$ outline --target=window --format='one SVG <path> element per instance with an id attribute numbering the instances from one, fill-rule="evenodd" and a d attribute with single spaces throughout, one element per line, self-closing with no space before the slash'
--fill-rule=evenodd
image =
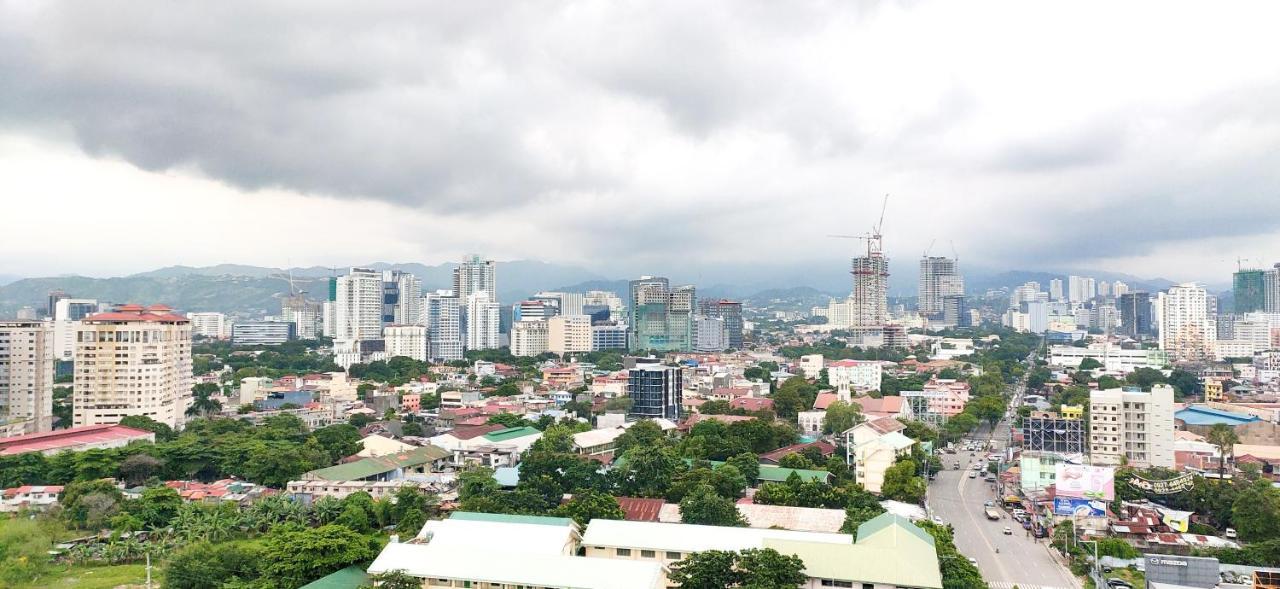
<path id="1" fill-rule="evenodd" d="M 656 558 L 656 553 L 652 550 L 641 550 L 641 558 Z"/>
<path id="2" fill-rule="evenodd" d="M 623 548 L 616 548 L 616 556 L 624 556 L 629 557 L 631 554 L 631 550 Z"/>
<path id="3" fill-rule="evenodd" d="M 682 554 L 680 552 L 668 551 L 666 554 L 666 558 L 670 560 L 679 560 L 682 558 Z"/>

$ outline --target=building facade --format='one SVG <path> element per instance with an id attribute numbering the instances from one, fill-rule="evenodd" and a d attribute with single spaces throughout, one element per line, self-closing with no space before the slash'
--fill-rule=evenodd
<path id="1" fill-rule="evenodd" d="M 1123 464 L 1139 467 L 1175 468 L 1173 442 L 1174 420 L 1174 395 L 1172 387 L 1157 384 L 1148 392 L 1113 389 L 1090 392 L 1089 452 L 1092 464 L 1117 466 Z"/>
<path id="2" fill-rule="evenodd" d="M 446 362 L 463 359 L 462 320 L 462 313 L 460 301 L 451 291 L 443 290 L 423 296 L 423 311 L 422 322 L 427 327 L 429 342 L 429 358 L 435 361 Z"/>
<path id="3" fill-rule="evenodd" d="M 630 283 L 630 299 L 631 316 L 629 324 L 631 331 L 630 338 L 632 347 L 637 350 L 680 351 L 692 350 L 693 341 L 693 321 L 696 291 L 693 286 L 670 287 L 669 280 L 661 277 L 643 277 Z"/>
<path id="4" fill-rule="evenodd" d="M 865 256 L 854 257 L 851 264 L 852 286 L 849 302 L 852 306 L 851 327 L 879 326 L 885 324 L 888 317 L 887 298 L 888 260 L 880 251 L 874 251 Z"/>
<path id="5" fill-rule="evenodd" d="M 467 297 L 463 315 L 464 329 L 464 349 L 473 350 L 495 349 L 500 346 L 499 336 L 500 306 L 486 291 L 474 292 Z"/>
<path id="6" fill-rule="evenodd" d="M 236 323 L 232 326 L 232 335 L 231 339 L 232 345 L 238 346 L 259 345 L 280 345 L 296 338 L 296 324 L 290 321 L 263 321 L 247 321 Z"/>
<path id="7" fill-rule="evenodd" d="M 485 260 L 477 255 L 469 255 L 453 270 L 453 293 L 461 300 L 466 301 L 473 293 L 482 292 L 487 294 L 490 301 L 494 302 L 498 301 L 496 290 L 496 263 L 492 260 Z"/>
<path id="8" fill-rule="evenodd" d="M 592 351 L 613 350 L 624 350 L 629 349 L 629 337 L 630 331 L 626 323 L 610 323 L 608 324 L 592 325 L 591 329 L 592 339 Z"/>
<path id="9" fill-rule="evenodd" d="M 1118 295 L 1118 304 L 1120 315 L 1120 332 L 1132 338 L 1139 339 L 1149 337 L 1153 334 L 1152 310 L 1150 296 L 1146 291 L 1134 291 Z"/>
<path id="10" fill-rule="evenodd" d="M 217 339 L 225 339 L 231 336 L 230 324 L 224 313 L 214 312 L 194 312 L 187 315 L 191 323 L 193 334 L 206 338 Z"/>
<path id="11" fill-rule="evenodd" d="M 419 361 L 426 361 L 428 357 L 428 340 L 427 327 L 420 325 L 393 325 L 384 326 L 383 334 L 388 358 L 401 357 L 406 357 Z"/>
<path id="12" fill-rule="evenodd" d="M 1234 273 L 1233 280 L 1234 313 L 1239 314 L 1264 311 L 1266 307 L 1265 282 L 1265 271 L 1256 269 L 1241 269 Z"/>
<path id="13" fill-rule="evenodd" d="M 744 321 L 742 315 L 742 304 L 737 301 L 722 299 L 702 299 L 699 304 L 701 316 L 723 319 L 724 328 L 725 344 L 716 351 L 728 349 L 739 350 L 744 348 Z"/>
<path id="14" fill-rule="evenodd" d="M 1204 361 L 1213 359 L 1216 330 L 1213 317 L 1208 310 L 1208 295 L 1205 289 L 1195 284 L 1185 283 L 1172 287 L 1157 298 L 1160 306 L 1159 347 L 1169 353 L 1171 361 Z"/>
<path id="15" fill-rule="evenodd" d="M 119 423 L 120 418 L 133 415 L 145 416 L 179 429 L 184 422 L 186 409 L 190 405 L 192 384 L 191 329 L 189 320 L 164 306 L 123 305 L 110 312 L 94 314 L 82 320 L 76 340 L 73 398 L 73 426 Z"/>
<path id="16" fill-rule="evenodd" d="M 333 336 L 335 340 L 351 341 L 375 340 L 381 338 L 383 303 L 383 285 L 382 274 L 374 270 L 362 268 L 351 268 L 348 274 L 336 278 L 335 285 L 336 290 L 335 311 L 336 324 Z"/>
<path id="17" fill-rule="evenodd" d="M 548 319 L 548 351 L 558 354 L 582 353 L 591 351 L 592 345 L 592 327 L 590 317 L 586 315 L 562 314 Z"/>
<path id="18" fill-rule="evenodd" d="M 549 351 L 549 340 L 550 336 L 548 322 L 544 320 L 521 320 L 513 323 L 510 338 L 510 345 L 512 356 L 537 356 Z"/>
<path id="19" fill-rule="evenodd" d="M 827 363 L 828 383 L 838 389 L 845 388 L 857 391 L 879 390 L 881 386 L 882 365 L 879 361 L 861 360 L 840 360 Z"/>
<path id="20" fill-rule="evenodd" d="M 950 258 L 925 256 L 920 260 L 920 271 L 918 287 L 918 312 L 926 318 L 942 318 L 944 311 L 944 297 L 964 294 L 964 281 L 958 270 L 956 260 Z"/>
<path id="21" fill-rule="evenodd" d="M 55 357 L 53 328 L 50 321 L 0 321 L 0 421 L 8 431 L 16 431 L 20 422 L 22 433 L 39 433 L 51 430 L 53 417 L 52 407 Z"/>
<path id="22" fill-rule="evenodd" d="M 663 418 L 678 421 L 681 415 L 683 384 L 681 371 L 678 367 L 664 366 L 655 362 L 638 365 L 628 370 L 628 396 L 634 401 L 629 415 L 636 418 Z"/>

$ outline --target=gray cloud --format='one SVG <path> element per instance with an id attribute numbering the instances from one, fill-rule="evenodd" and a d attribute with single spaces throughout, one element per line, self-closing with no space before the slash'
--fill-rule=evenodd
<path id="1" fill-rule="evenodd" d="M 501 241 L 503 222 L 537 223 L 558 252 L 580 247 L 590 256 L 642 263 L 688 252 L 725 260 L 837 258 L 848 248 L 821 235 L 864 230 L 878 211 L 879 195 L 892 191 L 888 243 L 899 261 L 915 256 L 932 239 L 952 240 L 983 263 L 1025 267 L 1148 254 L 1179 240 L 1274 234 L 1280 225 L 1280 72 L 1262 56 L 1280 54 L 1280 41 L 1242 31 L 1205 46 L 1211 57 L 1172 69 L 1158 60 L 1186 57 L 1177 47 L 1199 15 L 1134 49 L 1131 34 L 1099 32 L 1085 52 L 1062 52 L 1064 34 L 1003 10 L 926 2 L 806 3 L 741 2 L 614 4 L 543 1 L 502 7 L 481 3 L 445 5 L 388 2 L 26 3 L 0 0 L 0 132 L 70 134 L 82 150 L 97 157 L 118 157 L 146 170 L 201 174 L 244 190 L 268 188 L 347 199 L 371 199 L 478 223 L 484 239 Z M 1207 31 L 1242 15 L 1205 15 Z M 1212 59 L 1233 59 L 1245 64 L 1227 68 Z"/>

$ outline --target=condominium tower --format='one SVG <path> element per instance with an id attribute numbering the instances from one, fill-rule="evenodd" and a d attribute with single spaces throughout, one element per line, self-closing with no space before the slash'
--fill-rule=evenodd
<path id="1" fill-rule="evenodd" d="M 918 310 L 921 315 L 928 318 L 941 318 L 944 311 L 944 300 L 947 296 L 964 294 L 964 281 L 957 268 L 956 260 L 950 258 L 924 256 L 920 262 L 920 271 L 918 287 Z"/>
<path id="2" fill-rule="evenodd" d="M 631 331 L 631 346 L 637 350 L 682 351 L 693 349 L 693 321 L 696 291 L 692 285 L 671 288 L 667 278 L 646 276 L 630 282 L 630 304 L 631 314 L 629 324 Z"/>
<path id="3" fill-rule="evenodd" d="M 123 305 L 110 312 L 94 314 L 83 319 L 77 331 L 74 365 L 73 422 L 75 426 L 118 423 L 125 416 L 145 416 L 175 428 L 183 424 L 186 410 L 190 403 L 192 386 L 191 331 L 189 320 L 164 306 Z"/>
<path id="4" fill-rule="evenodd" d="M 13 321 L 0 321 L 0 426 L 0 430 L 12 433 L 35 433 L 49 431 L 52 427 L 52 405 L 55 356 L 52 325 L 48 321 L 29 320 Z"/>
<path id="5" fill-rule="evenodd" d="M 1090 392 L 1089 435 L 1090 459 L 1092 464 L 1117 466 L 1124 464 L 1140 468 L 1151 467 L 1171 468 L 1175 466 L 1173 441 L 1174 419 L 1174 391 L 1169 385 L 1156 385 L 1148 392 L 1113 389 Z"/>
<path id="6" fill-rule="evenodd" d="M 1184 283 L 1172 287 L 1158 296 L 1158 304 L 1160 308 L 1159 334 L 1159 347 L 1168 353 L 1171 361 L 1205 361 L 1214 359 L 1214 343 L 1216 339 L 1216 328 L 1213 318 L 1208 311 L 1208 295 L 1205 289 L 1192 283 Z"/>

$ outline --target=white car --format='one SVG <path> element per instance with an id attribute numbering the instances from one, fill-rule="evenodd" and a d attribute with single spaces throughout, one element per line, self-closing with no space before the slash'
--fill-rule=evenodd
<path id="1" fill-rule="evenodd" d="M 1225 538 L 1232 539 L 1236 539 L 1238 534 L 1234 528 L 1225 528 L 1224 534 Z"/>
<path id="2" fill-rule="evenodd" d="M 934 515 L 932 519 L 932 523 L 939 525 L 945 525 L 943 519 L 939 516 Z"/>
<path id="3" fill-rule="evenodd" d="M 977 477 L 977 471 L 970 471 L 969 475 L 969 478 L 974 479 Z"/>

